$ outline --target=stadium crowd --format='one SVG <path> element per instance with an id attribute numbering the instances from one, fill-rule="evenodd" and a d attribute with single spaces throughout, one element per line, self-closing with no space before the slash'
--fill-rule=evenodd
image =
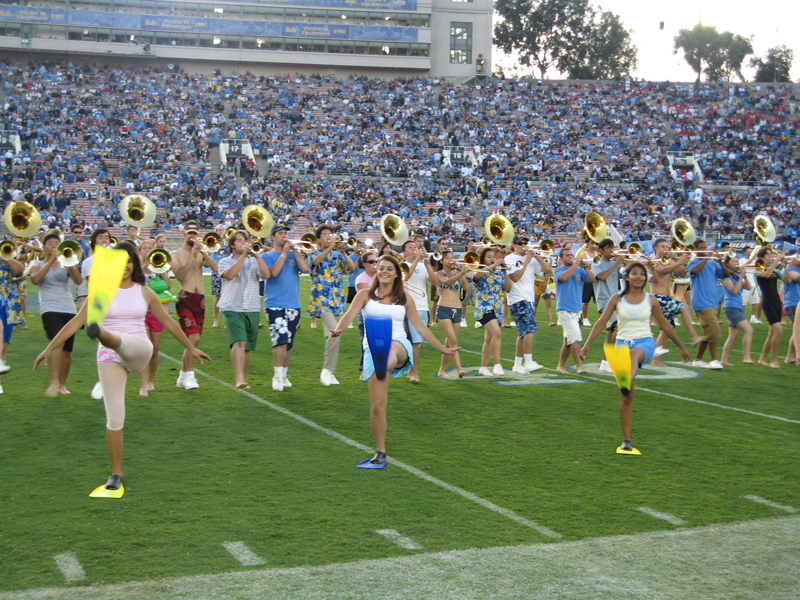
<path id="1" fill-rule="evenodd" d="M 1 64 L 6 98 L 2 129 L 19 131 L 23 149 L 4 154 L 3 203 L 25 198 L 42 210 L 47 226 L 64 228 L 77 221 L 89 229 L 120 226 L 119 199 L 126 193 L 144 193 L 156 201 L 160 212 L 153 233 L 178 231 L 182 220 L 193 217 L 206 226 L 235 224 L 245 204 L 270 204 L 277 220 L 311 229 L 324 223 L 340 226 L 347 235 L 375 232 L 380 216 L 391 211 L 402 215 L 413 229 L 435 239 L 443 235 L 456 242 L 483 236 L 482 223 L 491 212 L 504 212 L 516 226 L 536 237 L 568 238 L 579 234 L 585 213 L 599 211 L 628 239 L 650 239 L 678 216 L 691 216 L 699 227 L 749 236 L 754 214 L 768 214 L 782 234 L 800 229 L 797 200 L 800 169 L 796 158 L 798 107 L 792 86 L 775 86 L 653 83 L 637 81 L 550 84 L 533 80 L 493 80 L 480 85 L 450 87 L 444 82 L 422 78 L 391 80 L 290 75 L 269 77 L 244 74 L 191 75 L 150 69 L 79 66 L 70 63 Z M 226 165 L 213 164 L 211 150 L 228 138 L 251 141 L 256 157 L 231 157 Z M 690 152 L 700 169 L 686 173 L 669 165 L 667 150 Z M 452 164 L 444 151 L 449 145 L 474 149 L 475 165 Z"/>

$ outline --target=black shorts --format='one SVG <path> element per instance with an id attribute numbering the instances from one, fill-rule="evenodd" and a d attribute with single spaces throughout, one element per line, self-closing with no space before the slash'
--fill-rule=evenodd
<path id="1" fill-rule="evenodd" d="M 594 290 L 594 285 L 588 282 L 584 282 L 583 288 L 582 299 L 582 304 L 588 304 L 590 300 L 596 302 Z"/>
<path id="2" fill-rule="evenodd" d="M 57 335 L 70 320 L 76 316 L 74 314 L 53 312 L 46 312 L 41 315 L 44 329 L 49 340 L 53 340 Z M 72 352 L 74 341 L 74 335 L 68 338 L 64 343 L 63 347 L 64 351 Z"/>
<path id="3" fill-rule="evenodd" d="M 354 286 L 352 287 L 348 287 L 348 292 L 346 302 L 348 304 L 352 303 L 352 302 L 356 295 L 357 291 L 355 287 Z"/>
<path id="4" fill-rule="evenodd" d="M 259 296 L 263 297 L 264 296 L 265 284 L 265 280 L 260 280 L 259 283 Z"/>

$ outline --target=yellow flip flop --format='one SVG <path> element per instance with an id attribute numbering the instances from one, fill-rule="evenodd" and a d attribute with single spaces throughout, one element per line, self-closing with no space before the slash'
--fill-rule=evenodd
<path id="1" fill-rule="evenodd" d="M 119 482 L 119 488 L 113 490 L 106 487 L 109 483 L 108 482 L 92 491 L 89 497 L 98 498 L 107 498 L 118 499 L 123 496 L 125 491 L 123 486 L 121 480 Z"/>
<path id="2" fill-rule="evenodd" d="M 129 257 L 128 253 L 123 250 L 111 250 L 97 244 L 91 268 L 88 290 L 87 334 L 94 339 L 99 334 L 100 326 L 116 293 L 120 286 Z"/>
<path id="3" fill-rule="evenodd" d="M 627 345 L 622 344 L 617 346 L 610 344 L 604 344 L 604 350 L 607 361 L 614 375 L 622 394 L 627 396 L 630 392 L 631 386 L 631 373 L 632 367 L 630 349 Z"/>
<path id="4" fill-rule="evenodd" d="M 619 454 L 623 454 L 640 456 L 641 454 L 637 449 L 633 448 L 629 450 L 625 450 L 621 446 L 617 448 L 616 453 Z"/>

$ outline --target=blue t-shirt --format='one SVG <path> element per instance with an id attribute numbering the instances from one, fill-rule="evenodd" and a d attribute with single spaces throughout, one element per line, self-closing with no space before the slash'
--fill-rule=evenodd
<path id="1" fill-rule="evenodd" d="M 725 285 L 724 290 L 724 309 L 733 308 L 738 308 L 743 310 L 742 290 L 737 294 L 732 293 Z M 728 278 L 735 287 L 738 283 L 739 279 L 736 275 L 732 275 Z"/>
<path id="2" fill-rule="evenodd" d="M 716 262 L 709 260 L 699 274 L 692 274 L 692 271 L 696 265 L 700 264 L 701 260 L 696 258 L 690 261 L 687 267 L 690 273 L 691 289 L 691 303 L 692 309 L 696 312 L 708 308 L 712 308 L 716 309 L 718 307 L 717 286 L 717 278 L 721 279 L 724 275 L 722 267 Z"/>
<path id="3" fill-rule="evenodd" d="M 788 308 L 800 304 L 800 282 L 795 282 L 785 283 L 784 281 L 784 308 Z M 800 269 L 796 268 L 792 266 L 788 266 L 787 269 L 790 273 L 800 273 Z"/>
<path id="4" fill-rule="evenodd" d="M 578 313 L 582 312 L 582 301 L 583 283 L 588 280 L 588 276 L 584 268 L 578 267 L 573 274 L 568 280 L 561 282 L 560 275 L 571 268 L 562 266 L 555 269 L 554 274 L 556 290 L 557 310 Z"/>
<path id="5" fill-rule="evenodd" d="M 283 267 L 278 275 L 264 280 L 264 308 L 275 308 L 300 309 L 299 290 L 299 278 L 300 270 L 293 252 L 289 252 L 285 260 Z M 271 251 L 262 255 L 262 259 L 270 269 L 280 258 L 281 252 Z"/>
<path id="6" fill-rule="evenodd" d="M 359 275 L 364 272 L 364 269 L 356 267 L 354 271 L 350 274 L 348 282 L 348 288 L 355 288 L 356 284 L 356 280 Z M 358 255 L 353 253 L 349 255 L 351 259 L 354 264 L 358 264 Z"/>

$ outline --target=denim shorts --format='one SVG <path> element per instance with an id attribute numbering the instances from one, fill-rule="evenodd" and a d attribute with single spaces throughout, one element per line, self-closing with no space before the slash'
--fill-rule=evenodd
<path id="1" fill-rule="evenodd" d="M 737 307 L 725 307 L 724 310 L 725 315 L 728 320 L 729 327 L 733 328 L 737 326 L 739 322 L 747 320 L 745 316 L 742 309 Z"/>
<path id="2" fill-rule="evenodd" d="M 463 313 L 463 309 L 460 307 L 456 308 L 437 306 L 437 320 L 450 320 L 455 323 L 459 323 L 462 321 Z"/>
<path id="3" fill-rule="evenodd" d="M 406 318 L 407 330 L 409 339 L 412 344 L 420 344 L 424 341 L 422 337 L 410 321 Z M 423 323 L 427 325 L 428 323 L 429 315 L 428 311 L 418 311 L 419 316 Z"/>
<path id="4" fill-rule="evenodd" d="M 530 301 L 522 300 L 509 305 L 509 310 L 516 324 L 518 337 L 522 338 L 529 334 L 537 332 L 538 328 L 535 317 L 535 310 L 533 305 Z"/>

